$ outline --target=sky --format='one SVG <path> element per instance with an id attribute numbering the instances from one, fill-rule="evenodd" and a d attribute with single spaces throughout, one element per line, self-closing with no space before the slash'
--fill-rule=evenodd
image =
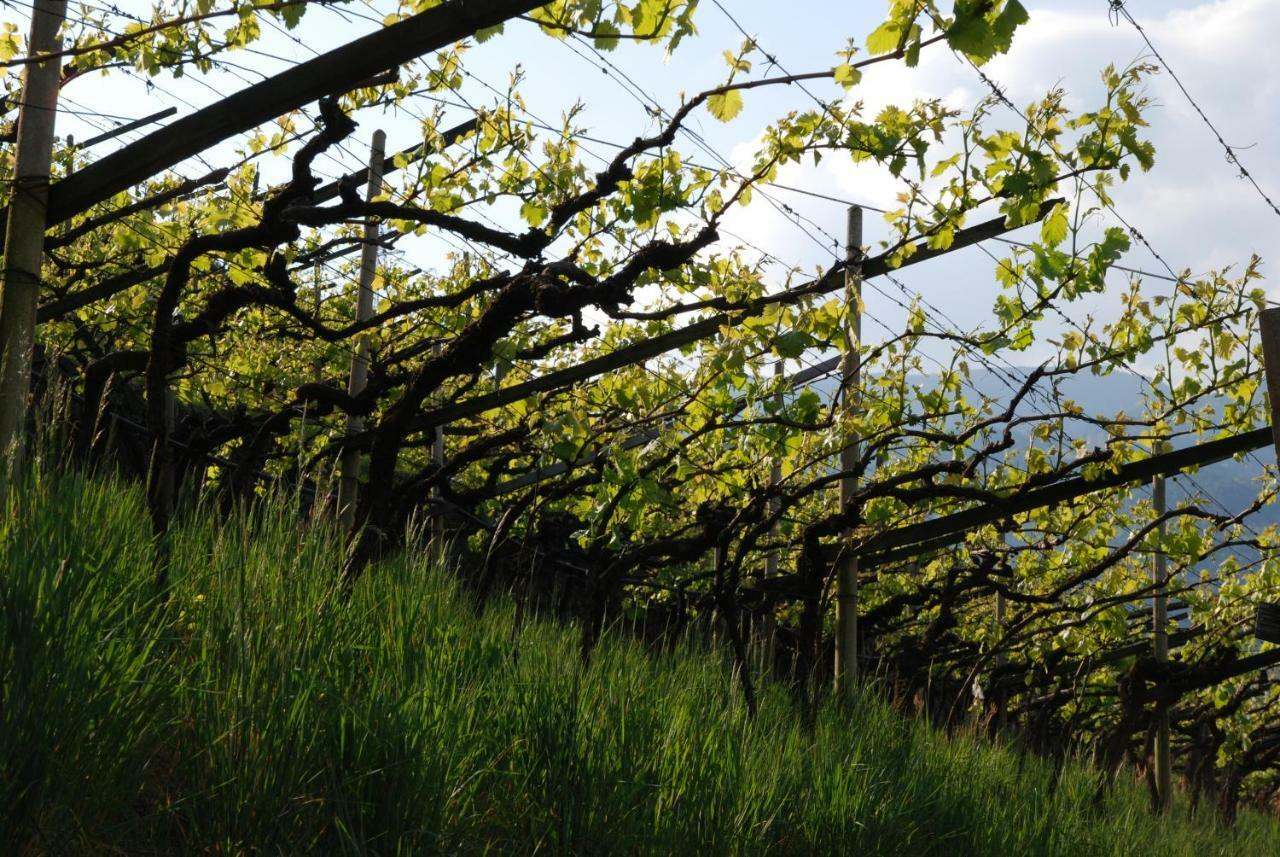
<path id="1" fill-rule="evenodd" d="M 586 105 L 577 124 L 603 140 L 628 141 L 655 126 L 645 104 L 651 99 L 668 110 L 678 106 L 681 96 L 722 83 L 727 69 L 721 53 L 742 43 L 741 25 L 789 73 L 828 68 L 849 37 L 861 42 L 882 17 L 883 3 L 822 0 L 703 0 L 697 19 L 700 34 L 666 58 L 658 48 L 628 45 L 600 56 L 585 45 L 549 39 L 526 22 L 512 22 L 505 34 L 469 51 L 467 98 L 489 102 L 518 65 L 525 76 L 521 88 L 532 114 L 554 126 L 575 101 Z M 1280 218 L 1244 180 L 1166 72 L 1147 85 L 1156 105 L 1149 115 L 1157 165 L 1149 174 L 1136 174 L 1116 195 L 1116 211 L 1139 230 L 1172 269 L 1199 272 L 1244 264 L 1254 252 L 1267 259 L 1280 249 Z M 1126 6 L 1267 194 L 1280 203 L 1280 54 L 1273 45 L 1280 28 L 1280 0 L 1217 0 L 1213 2 L 1130 0 Z M 1100 94 L 1099 71 L 1110 62 L 1122 66 L 1150 55 L 1137 30 L 1110 15 L 1108 0 L 1024 0 L 1032 20 L 1018 32 L 1012 51 L 983 69 L 1021 107 L 1060 85 L 1074 108 L 1089 107 Z M 223 94 L 370 30 L 391 6 L 354 3 L 345 9 L 311 9 L 293 34 L 268 32 L 255 53 L 235 56 L 242 70 L 211 77 L 208 81 L 156 79 L 156 88 L 117 79 L 76 81 L 64 95 L 75 104 L 116 116 L 137 117 L 173 104 L 181 115 Z M 763 198 L 726 224 L 726 230 L 788 265 L 812 268 L 832 261 L 832 238 L 843 233 L 844 205 L 773 188 L 766 196 L 797 214 L 785 215 Z M 940 46 L 924 52 L 918 69 L 891 62 L 869 69 L 854 94 L 869 107 L 939 96 L 955 107 L 970 107 L 987 91 L 974 71 Z M 992 259 L 975 249 L 905 270 L 899 279 L 962 328 L 985 322 L 996 294 Z M 679 143 L 690 159 L 710 164 L 716 156 L 743 164 L 762 128 L 788 110 L 814 107 L 806 93 L 789 88 L 748 92 L 743 114 L 726 125 L 701 112 L 692 125 L 709 152 L 687 137 Z M 890 207 L 899 188 L 889 175 L 830 156 L 818 167 L 788 168 L 779 182 L 870 206 Z M 374 127 L 386 128 L 392 150 L 417 140 L 415 116 L 362 114 L 355 139 L 320 168 L 333 174 L 358 165 Z M 882 283 L 883 292 L 867 290 L 868 336 L 902 323 L 904 292 Z M 1137 242 L 1123 264 L 1157 273 L 1166 269 Z M 447 247 L 427 241 L 406 248 L 414 263 L 426 267 Z M 1073 315 L 1107 315 L 1107 295 L 1072 309 Z M 58 131 L 86 137 L 85 117 L 66 114 Z M 885 237 L 883 222 L 872 216 L 867 219 L 867 241 Z M 1017 127 L 1016 116 L 997 110 L 990 123 Z M 226 146 L 205 156 L 214 167 L 231 159 Z M 812 92 L 830 98 L 840 90 L 815 84 Z M 1280 297 L 1279 277 L 1266 284 L 1272 297 Z M 587 144 L 587 149 L 607 158 L 609 146 Z M 449 107 L 446 118 L 462 121 L 465 111 Z M 186 164 L 183 174 L 198 175 L 204 165 Z M 141 12 L 147 7 L 131 0 L 120 7 Z M 422 101 L 411 108 L 419 114 L 433 105 Z M 1168 287 L 1153 278 L 1152 291 Z"/>

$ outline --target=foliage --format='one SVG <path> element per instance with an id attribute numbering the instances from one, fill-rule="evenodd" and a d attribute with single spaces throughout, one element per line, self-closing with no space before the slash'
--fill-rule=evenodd
<path id="1" fill-rule="evenodd" d="M 405 67 L 395 81 L 366 85 L 255 130 L 218 155 L 226 175 L 194 186 L 163 174 L 79 214 L 50 233 L 41 345 L 68 365 L 79 396 L 78 451 L 89 460 L 114 454 L 99 412 L 126 409 L 146 425 L 155 480 L 183 465 L 225 506 L 266 493 L 275 479 L 324 495 L 344 450 L 365 455 L 358 520 L 343 572 L 349 583 L 402 542 L 408 521 L 422 509 L 453 509 L 457 541 L 497 583 L 566 565 L 588 574 L 584 650 L 612 614 L 646 605 L 724 621 L 743 677 L 745 619 L 765 614 L 781 624 L 813 710 L 834 594 L 831 555 L 845 546 L 865 553 L 858 610 L 878 667 L 929 699 L 934 717 L 956 720 L 998 690 L 1016 727 L 1046 735 L 1046 755 L 1093 750 L 1107 767 L 1145 759 L 1160 686 L 1184 688 L 1172 705 L 1182 768 L 1232 813 L 1237 799 L 1274 800 L 1280 725 L 1266 671 L 1232 672 L 1259 651 L 1247 632 L 1252 607 L 1280 599 L 1274 528 L 1253 528 L 1249 515 L 1275 496 L 1274 470 L 1266 471 L 1253 508 L 1222 511 L 1196 495 L 1165 514 L 1161 535 L 1141 485 L 1129 484 L 971 528 L 959 544 L 913 544 L 914 556 L 870 556 L 876 538 L 961 511 L 996 507 L 1035 488 L 1100 477 L 1159 449 L 1238 434 L 1268 423 L 1256 326 L 1265 299 L 1256 258 L 1233 270 L 1177 275 L 1170 289 L 1116 270 L 1134 234 L 1109 222 L 1115 186 L 1152 167 L 1156 155 L 1146 135 L 1148 65 L 1104 69 L 1096 102 L 1077 110 L 1059 88 L 1004 120 L 998 95 L 961 109 L 935 99 L 866 108 L 878 67 L 949 49 L 976 66 L 1009 49 L 1028 13 L 1019 2 L 892 0 L 880 25 L 810 71 L 786 74 L 754 39 L 725 53 L 729 71 L 669 105 L 650 105 L 642 134 L 595 163 L 577 106 L 551 126 L 525 109 L 521 73 L 476 97 L 468 40 Z M 987 324 L 961 331 L 923 297 L 906 295 L 907 324 L 873 337 L 865 295 L 847 295 L 845 263 L 808 275 L 728 239 L 726 218 L 764 203 L 783 169 L 836 157 L 899 182 L 887 239 L 859 261 L 869 291 L 907 267 L 1009 229 L 1032 226 L 1026 244 L 992 259 L 997 294 Z M 306 27 L 302 5 L 158 5 L 153 29 L 119 41 L 92 15 L 72 26 L 73 69 L 176 74 L 209 70 L 213 55 L 248 50 L 265 26 Z M 692 50 L 696 2 L 563 0 L 533 11 L 528 36 Z M 422 148 L 397 155 L 381 193 L 363 200 L 351 182 L 319 201 L 317 158 L 351 141 L 354 120 L 384 106 L 419 112 Z M 375 319 L 353 324 L 353 290 L 358 222 L 378 219 L 393 241 L 427 233 L 459 247 L 433 268 L 390 255 L 379 264 Z M 755 153 L 738 167 L 703 164 L 690 122 L 758 118 L 760 90 L 800 91 L 796 83 L 831 88 L 774 114 L 758 133 Z M 1174 594 L 1191 608 L 1178 662 L 1153 673 L 1139 613 L 1152 595 L 1149 564 L 1157 548 L 1168 554 Z M 1068 384 L 1130 371 L 1154 365 L 1142 397 L 1117 413 L 1089 414 L 1064 391 Z M 855 408 L 785 376 L 804 362 L 842 353 L 859 360 L 862 382 Z M 443 109 L 421 107 L 426 98 L 472 105 L 475 125 L 450 136 Z M 373 354 L 368 388 L 348 396 L 346 373 L 358 341 Z M 54 180 L 87 165 L 93 153 L 60 144 Z M 761 573 L 772 555 L 787 575 L 771 595 Z M 148 506 L 162 540 L 170 517 L 158 491 Z M 852 502 L 841 509 L 834 492 L 841 477 L 859 480 Z M 519 38 L 514 26 L 475 34 L 475 43 Z M 833 463 L 856 439 L 862 455 L 848 472 Z M 582 377 L 581 367 L 630 353 L 608 371 Z M 273 162 L 290 176 L 276 187 L 258 186 Z M 857 339 L 844 333 L 856 308 L 869 322 Z M 979 374 L 1001 379 L 1007 393 L 977 389 Z M 436 430 L 447 427 L 443 462 L 431 458 Z M 1087 309 L 1106 297 L 1117 311 L 1096 320 Z M 397 6 L 389 22 L 439 4 Z M 145 653 L 118 653 L 126 676 Z M 165 403 L 172 389 L 182 414 L 175 427 Z"/>
<path id="2" fill-rule="evenodd" d="M 1207 819 L 1151 819 L 1137 790 L 1127 786 L 1095 807 L 1095 772 L 1072 761 L 1056 779 L 1049 765 L 962 734 L 947 738 L 866 698 L 844 713 L 827 706 L 813 735 L 800 731 L 784 688 L 764 687 L 760 716 L 750 720 L 721 653 L 691 638 L 666 655 L 647 653 L 620 631 L 608 635 L 589 667 L 580 667 L 571 630 L 543 619 L 520 618 L 505 600 L 479 616 L 428 551 L 402 555 L 366 578 L 345 605 L 333 602 L 340 534 L 325 524 L 297 519 L 295 498 L 278 495 L 224 519 L 193 509 L 177 533 L 173 592 L 163 607 L 148 595 L 150 535 L 140 523 L 141 492 L 112 479 L 36 475 L 10 503 L 0 541 L 4 614 L 0 629 L 0 738 L 5 769 L 0 834 L 12 847 L 37 853 L 172 853 L 312 850 L 340 854 L 527 852 L 662 854 L 700 849 L 718 853 L 1123 854 L 1263 854 L 1276 848 L 1276 824 L 1248 812 L 1231 833 Z"/>

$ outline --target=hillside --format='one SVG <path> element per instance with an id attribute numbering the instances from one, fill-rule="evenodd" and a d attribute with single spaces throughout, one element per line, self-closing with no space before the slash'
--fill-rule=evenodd
<path id="1" fill-rule="evenodd" d="M 340 556 L 336 532 L 294 520 L 285 497 L 224 522 L 194 511 L 175 534 L 174 596 L 164 608 L 149 602 L 150 543 L 140 491 L 109 481 L 37 477 L 11 499 L 1 534 L 0 735 L 5 774 L 0 780 L 0 839 L 20 854 L 350 853 L 626 853 L 1233 855 L 1280 853 L 1280 828 L 1250 812 L 1226 832 L 1208 814 L 1188 820 L 1182 805 L 1165 821 L 1147 814 L 1145 794 L 1123 776 L 1118 790 L 1096 805 L 1094 773 L 1070 763 L 1056 783 L 1048 764 L 965 736 L 947 738 L 866 698 L 849 712 L 825 707 L 813 735 L 802 732 L 785 688 L 766 685 L 758 718 L 749 720 L 722 658 L 690 642 L 674 654 L 649 654 L 615 634 L 581 668 L 573 629 L 522 616 L 507 602 L 478 617 L 428 552 L 402 556 L 373 569 L 346 603 L 333 592 Z"/>

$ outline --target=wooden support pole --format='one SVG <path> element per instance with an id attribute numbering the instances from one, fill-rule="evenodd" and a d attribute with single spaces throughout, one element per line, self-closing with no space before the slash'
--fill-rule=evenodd
<path id="1" fill-rule="evenodd" d="M 61 62 L 55 58 L 25 66 L 21 103 L 17 124 L 13 184 L 4 243 L 3 283 L 0 287 L 0 504 L 6 499 L 12 474 L 21 468 L 24 430 L 27 415 L 37 304 L 40 288 L 52 155 L 61 69 Z M 62 49 L 59 31 L 65 18 L 66 0 L 35 0 L 28 44 L 32 56 L 56 54 Z"/>
<path id="2" fill-rule="evenodd" d="M 1168 617 L 1167 576 L 1167 559 L 1162 545 L 1165 535 L 1165 523 L 1161 520 L 1156 529 L 1156 537 L 1160 543 L 1154 554 L 1152 572 L 1155 589 L 1153 601 L 1153 650 L 1156 661 L 1161 663 L 1168 662 L 1169 646 L 1167 630 Z M 1172 803 L 1172 779 L 1170 741 L 1170 720 L 1167 705 L 1158 703 L 1155 743 L 1155 773 L 1158 799 L 1161 811 L 1168 811 Z M 1164 476 L 1157 476 L 1152 483 L 1154 515 L 1161 518 L 1166 512 L 1166 485 Z"/>
<path id="3" fill-rule="evenodd" d="M 357 323 L 366 321 L 373 316 L 373 286 L 377 268 L 379 224 L 374 218 L 367 218 L 364 226 L 363 245 L 355 319 Z M 343 527 L 349 529 L 354 525 L 361 453 L 350 448 L 342 454 L 338 498 L 338 516 Z M 369 353 L 369 340 L 367 334 L 360 336 L 351 361 L 348 394 L 356 397 L 363 392 L 367 384 Z M 366 199 L 372 202 L 381 192 L 385 142 L 385 132 L 378 130 L 373 134 Z M 349 437 L 358 434 L 364 430 L 364 418 L 350 414 L 347 418 L 346 433 Z"/>
<path id="4" fill-rule="evenodd" d="M 845 293 L 847 308 L 841 390 L 843 411 L 846 421 L 855 420 L 860 408 L 861 344 L 861 304 L 862 208 L 852 205 L 848 211 L 846 250 Z M 845 532 L 845 543 L 838 567 L 835 665 L 836 695 L 842 700 L 852 699 L 858 678 L 857 578 L 858 574 L 858 559 L 852 549 L 853 527 Z M 841 470 L 847 474 L 858 466 L 860 461 L 860 446 L 857 436 L 846 438 L 840 458 Z M 846 511 L 857 491 L 857 478 L 846 474 L 840 481 L 840 510 Z"/>
<path id="5" fill-rule="evenodd" d="M 1271 430 L 1278 463 L 1280 460 L 1280 307 L 1272 307 L 1261 311 L 1259 315 L 1260 331 L 1265 373 L 1271 416 Z"/>
<path id="6" fill-rule="evenodd" d="M 54 225 L 227 139 L 316 100 L 349 89 L 353 84 L 474 35 L 479 30 L 494 26 L 545 4 L 545 0 L 469 0 L 443 3 L 368 34 L 239 91 L 182 118 L 82 168 L 56 184 L 49 196 L 49 224 Z"/>
<path id="7" fill-rule="evenodd" d="M 776 661 L 775 645 L 776 627 L 775 606 L 766 601 L 764 614 L 760 629 L 760 648 L 766 675 L 772 674 L 773 668 Z M 766 553 L 764 579 L 776 577 L 779 571 L 779 552 L 775 547 Z M 781 460 L 777 455 L 770 460 L 769 484 L 772 488 L 780 485 L 782 479 Z M 769 501 L 769 515 L 777 515 L 781 507 L 781 498 L 775 497 Z M 780 358 L 775 365 L 775 378 L 782 378 L 784 373 L 784 361 Z M 775 395 L 775 403 L 780 413 L 784 403 L 783 393 L 779 390 Z M 776 535 L 778 528 L 775 522 L 770 535 Z"/>
<path id="8" fill-rule="evenodd" d="M 306 479 L 304 468 L 307 448 L 311 438 L 309 419 L 309 401 L 304 401 L 300 420 L 297 464 L 296 468 L 297 476 L 298 500 L 300 509 L 302 487 Z M 314 295 L 314 310 L 313 317 L 316 323 L 321 323 L 322 289 L 320 263 L 313 265 L 312 280 Z M 320 479 L 316 478 L 312 480 L 315 487 L 310 513 L 314 517 L 325 504 L 320 492 Z M 322 361 L 318 355 L 312 362 L 312 382 L 319 384 L 322 379 Z"/>
<path id="9" fill-rule="evenodd" d="M 1007 724 L 1008 693 L 1002 690 L 994 692 L 992 701 L 996 708 L 995 719 L 995 727 L 998 732 L 1003 732 Z M 995 610 L 996 640 L 1002 640 L 1007 626 L 1007 600 L 1004 594 L 998 591 L 996 595 Z M 995 659 L 994 666 L 998 669 L 1007 664 L 1007 655 L 1002 651 Z M 1010 542 L 1006 536 L 1006 546 Z"/>
<path id="10" fill-rule="evenodd" d="M 317 324 L 322 323 L 323 285 L 321 271 L 322 265 L 318 261 L 313 264 L 312 276 L 314 292 L 314 318 Z M 313 383 L 321 383 L 323 379 L 323 360 L 318 355 L 312 365 Z"/>

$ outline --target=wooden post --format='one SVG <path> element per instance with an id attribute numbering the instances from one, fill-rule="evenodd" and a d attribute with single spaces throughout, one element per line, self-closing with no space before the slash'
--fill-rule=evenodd
<path id="1" fill-rule="evenodd" d="M 26 420 L 46 225 L 50 174 L 61 69 L 61 60 L 57 58 L 26 65 L 17 125 L 13 187 L 4 242 L 3 283 L 0 292 L 0 503 L 6 498 L 11 475 L 21 469 L 24 431 Z M 31 56 L 57 54 L 63 43 L 58 33 L 65 17 L 66 0 L 34 0 L 28 45 Z"/>
<path id="2" fill-rule="evenodd" d="M 1168 616 L 1167 581 L 1167 559 L 1161 543 L 1155 551 L 1152 572 L 1155 589 L 1153 600 L 1153 651 L 1156 662 L 1167 663 L 1169 654 L 1167 630 Z M 1167 706 L 1160 704 L 1157 711 L 1157 726 L 1155 740 L 1155 773 L 1159 805 L 1162 811 L 1168 811 L 1172 804 L 1172 778 L 1170 740 L 1170 722 Z M 1166 485 L 1164 476 L 1157 476 L 1152 483 L 1153 506 L 1155 515 L 1160 518 L 1166 511 Z M 1156 537 L 1162 543 L 1165 535 L 1165 523 L 1161 521 L 1157 524 Z"/>
<path id="3" fill-rule="evenodd" d="M 334 486 L 334 469 L 317 468 L 313 476 L 314 494 L 311 506 L 310 515 L 313 520 L 317 520 L 326 513 Z M 323 284 L 322 273 L 322 261 L 318 260 L 313 263 L 314 315 L 316 323 L 322 323 Z M 312 382 L 319 384 L 324 380 L 324 360 L 318 354 L 312 363 Z M 302 471 L 302 456 L 300 450 L 299 467 L 299 481 L 305 480 L 305 475 Z M 316 433 L 323 432 L 323 423 L 317 419 L 315 426 Z M 307 417 L 306 407 L 304 404 L 303 422 L 305 429 Z M 304 430 L 304 437 L 307 442 L 311 439 Z"/>
<path id="4" fill-rule="evenodd" d="M 996 693 L 993 703 L 996 707 L 995 720 L 995 728 L 997 732 L 1002 733 L 1006 727 L 1007 721 L 1008 693 L 1002 689 Z M 1003 593 L 997 591 L 995 609 L 996 631 L 996 639 L 1002 639 L 1007 623 L 1007 602 Z M 1004 666 L 1007 661 L 1006 655 L 1002 652 L 995 658 L 995 664 L 997 668 Z"/>
<path id="5" fill-rule="evenodd" d="M 317 324 L 322 323 L 322 310 L 323 294 L 321 269 L 323 264 L 319 261 L 313 263 L 313 283 L 315 303 L 314 318 Z M 322 380 L 323 360 L 317 356 L 312 365 L 314 382 L 319 384 Z"/>
<path id="6" fill-rule="evenodd" d="M 1015 564 L 1016 558 L 1014 533 L 1016 525 L 1010 520 L 999 527 L 1001 545 L 1005 552 L 1004 565 L 1009 569 L 1011 583 L 1016 581 Z M 989 724 L 996 735 L 1001 735 L 1005 730 L 1007 723 L 1008 691 L 1001 689 L 993 694 L 987 704 L 994 707 L 993 722 Z M 998 646 L 1002 643 L 1007 625 L 1008 603 L 1003 591 L 997 590 L 995 594 L 995 625 L 993 638 Z M 1007 656 L 1002 648 L 993 659 L 993 669 L 998 671 L 1007 664 Z M 962 457 L 961 452 L 957 449 L 954 458 L 959 461 Z"/>
<path id="7" fill-rule="evenodd" d="M 846 250 L 845 292 L 848 316 L 845 329 L 844 353 L 842 363 L 842 405 L 846 419 L 853 419 L 858 412 L 861 368 L 861 304 L 862 208 L 852 205 L 848 211 Z M 837 696 L 842 700 L 851 699 L 858 679 L 857 583 L 858 561 L 852 550 L 853 529 L 845 531 L 845 548 L 838 563 L 835 672 Z M 848 439 L 839 459 L 842 471 L 850 471 L 857 467 L 860 459 L 860 446 L 856 437 Z M 840 510 L 847 510 L 857 488 L 857 480 L 852 476 L 846 476 L 840 480 Z"/>
<path id="8" fill-rule="evenodd" d="M 1006 599 L 1003 593 L 998 591 L 996 594 L 995 611 L 995 616 L 998 632 L 1003 630 L 1006 622 L 1007 614 L 1007 606 Z M 1005 660 L 1005 656 L 1001 653 L 997 658 L 997 664 Z"/>
<path id="9" fill-rule="evenodd" d="M 309 426 L 309 401 L 304 401 L 300 421 L 296 475 L 296 502 L 301 510 L 302 489 L 306 479 L 304 468 L 306 447 L 310 439 Z M 312 276 L 315 301 L 313 317 L 317 324 L 321 323 L 321 264 L 317 261 L 313 266 Z M 313 517 L 317 509 L 321 507 L 320 488 L 320 481 L 318 478 L 312 481 L 315 487 L 310 513 Z M 319 384 L 321 380 L 321 361 L 318 357 L 312 361 L 312 382 Z"/>
<path id="10" fill-rule="evenodd" d="M 49 210 L 50 224 L 64 220 L 219 143 L 320 98 L 348 90 L 361 81 L 474 35 L 478 30 L 495 26 L 546 4 L 544 0 L 468 0 L 464 3 L 443 3 L 372 32 L 229 95 L 123 147 L 66 177 L 52 189 Z"/>
<path id="11" fill-rule="evenodd" d="M 761 639 L 761 653 L 766 675 L 771 675 L 776 661 L 775 652 L 776 618 L 774 613 L 775 607 L 771 604 L 766 604 L 766 609 L 760 629 Z M 764 579 L 776 577 L 779 569 L 779 557 L 777 549 L 771 549 L 766 556 Z M 782 478 L 780 457 L 774 456 L 770 463 L 769 486 L 779 486 Z M 769 503 L 769 515 L 776 515 L 781 507 L 781 498 L 772 498 Z M 782 378 L 784 370 L 784 361 L 780 358 L 775 365 L 775 377 Z M 780 413 L 784 403 L 783 393 L 779 390 L 775 395 L 775 403 Z M 776 522 L 770 534 L 776 534 L 778 528 Z"/>
<path id="12" fill-rule="evenodd" d="M 1261 311 L 1259 315 L 1261 340 L 1266 381 L 1271 414 L 1271 429 L 1278 463 L 1280 460 L 1280 307 L 1273 307 Z"/>
<path id="13" fill-rule="evenodd" d="M 367 321 L 373 315 L 373 287 L 378 257 L 377 241 L 379 233 L 379 224 L 374 218 L 368 218 L 364 226 L 363 243 L 355 319 L 357 323 Z M 342 456 L 339 484 L 338 505 L 339 520 L 345 529 L 354 526 L 361 454 L 355 450 L 345 450 Z M 363 392 L 367 384 L 369 341 L 368 334 L 361 334 L 351 361 L 348 394 L 355 397 Z M 385 133 L 379 129 L 373 134 L 366 199 L 371 201 L 381 193 L 385 141 Z M 345 433 L 349 436 L 363 432 L 364 422 L 363 417 L 348 415 Z"/>

